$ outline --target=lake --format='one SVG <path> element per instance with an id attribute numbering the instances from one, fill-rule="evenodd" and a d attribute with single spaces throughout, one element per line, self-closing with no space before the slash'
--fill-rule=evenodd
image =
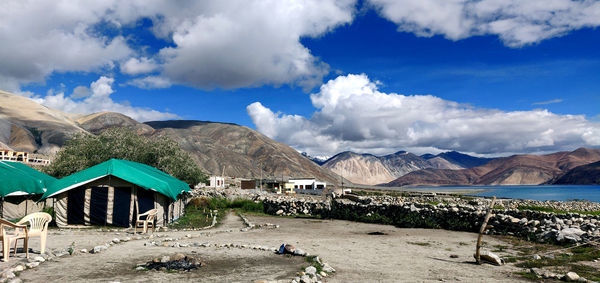
<path id="1" fill-rule="evenodd" d="M 490 197 L 495 196 L 499 198 L 528 199 L 531 200 L 542 200 L 540 201 L 551 200 L 564 201 L 577 199 L 582 200 L 587 200 L 596 202 L 600 202 L 600 185 L 545 185 L 523 186 L 483 186 L 429 187 L 419 187 L 419 189 L 426 189 L 450 191 L 455 190 L 479 190 L 477 193 L 468 193 L 468 195 Z M 482 193 L 480 190 L 485 190 Z"/>

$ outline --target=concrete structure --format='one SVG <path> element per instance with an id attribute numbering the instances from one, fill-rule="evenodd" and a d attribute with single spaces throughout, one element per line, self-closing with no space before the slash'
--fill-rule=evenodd
<path id="1" fill-rule="evenodd" d="M 224 177 L 216 176 L 212 176 L 209 178 L 210 184 L 209 182 L 209 187 L 218 188 L 225 188 L 225 179 Z"/>
<path id="2" fill-rule="evenodd" d="M 35 165 L 49 165 L 50 161 L 46 159 L 39 158 L 27 152 L 19 152 L 11 150 L 5 149 L 0 149 L 0 161 L 9 161 L 18 162 Z"/>
<path id="3" fill-rule="evenodd" d="M 321 190 L 326 188 L 326 183 L 324 182 L 319 181 L 314 178 L 297 178 L 295 179 L 291 179 L 290 178 L 289 183 L 293 183 L 295 189 L 309 190 L 313 190 L 317 189 Z"/>

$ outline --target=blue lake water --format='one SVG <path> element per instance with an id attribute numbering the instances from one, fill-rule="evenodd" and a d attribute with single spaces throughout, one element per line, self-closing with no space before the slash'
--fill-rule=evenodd
<path id="1" fill-rule="evenodd" d="M 539 185 L 537 186 L 468 186 L 446 187 L 440 187 L 430 188 L 432 189 L 441 190 L 439 189 L 450 190 L 455 189 L 459 190 L 472 189 L 484 189 L 489 191 L 474 193 L 469 195 L 490 197 L 495 196 L 501 198 L 526 199 L 533 200 L 542 200 L 540 201 L 551 200 L 564 201 L 577 199 L 582 200 L 587 200 L 596 202 L 600 202 L 600 185 Z"/>

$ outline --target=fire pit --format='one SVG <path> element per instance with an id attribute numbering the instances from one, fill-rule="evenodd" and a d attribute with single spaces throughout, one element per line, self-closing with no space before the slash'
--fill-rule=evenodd
<path id="1" fill-rule="evenodd" d="M 177 254 L 171 257 L 169 256 L 164 256 L 161 258 L 154 258 L 153 260 L 138 266 L 148 270 L 154 270 L 177 271 L 189 271 L 201 267 L 205 265 L 205 263 L 194 257 L 188 256 L 181 254 Z"/>

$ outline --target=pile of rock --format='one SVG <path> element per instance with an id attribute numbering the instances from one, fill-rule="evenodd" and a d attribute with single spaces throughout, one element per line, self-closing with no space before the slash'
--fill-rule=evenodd
<path id="1" fill-rule="evenodd" d="M 175 271 L 190 271 L 194 269 L 198 269 L 206 264 L 197 258 L 178 253 L 173 256 L 164 256 L 160 258 L 155 258 L 147 263 L 137 264 L 136 270 L 140 271 L 145 270 Z"/>

